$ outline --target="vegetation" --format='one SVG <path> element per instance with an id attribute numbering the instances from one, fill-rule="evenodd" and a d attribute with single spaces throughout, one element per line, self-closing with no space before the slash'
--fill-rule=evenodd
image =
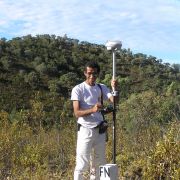
<path id="1" fill-rule="evenodd" d="M 101 73 L 98 80 L 108 85 L 112 76 L 112 70 L 111 53 L 107 51 L 104 45 L 99 45 L 68 38 L 67 36 L 61 37 L 53 35 L 38 35 L 34 37 L 29 35 L 22 37 L 18 37 L 8 41 L 4 38 L 0 38 L 0 175 L 1 179 L 33 179 L 37 180 L 41 179 L 46 180 L 53 179 L 68 180 L 72 179 L 75 162 L 76 130 L 76 120 L 73 114 L 72 105 L 69 99 L 72 87 L 78 83 L 84 81 L 83 70 L 84 64 L 88 61 L 94 60 L 98 61 L 101 67 Z M 128 49 L 123 49 L 117 55 L 117 79 L 119 83 L 120 100 L 117 109 L 117 163 L 119 167 L 119 174 L 122 179 L 180 179 L 180 132 L 180 64 L 163 64 L 161 59 L 152 56 L 148 56 L 141 53 L 134 54 Z M 109 137 L 107 144 L 107 158 L 108 162 L 112 162 L 112 130 L 111 126 L 112 118 L 111 114 L 106 117 L 109 123 L 110 127 L 108 131 Z"/>

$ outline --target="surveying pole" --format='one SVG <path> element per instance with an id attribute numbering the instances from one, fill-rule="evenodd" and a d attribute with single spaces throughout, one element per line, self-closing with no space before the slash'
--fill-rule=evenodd
<path id="1" fill-rule="evenodd" d="M 116 164 L 116 101 L 118 94 L 118 90 L 117 92 L 115 88 L 112 89 L 113 101 L 113 127 L 112 125 L 113 131 L 113 163 Z M 112 74 L 113 72 L 112 79 L 115 80 L 116 78 L 116 51 L 120 50 L 122 45 L 121 41 L 108 41 L 106 44 L 107 50 L 112 51 L 113 66 L 113 70 Z"/>

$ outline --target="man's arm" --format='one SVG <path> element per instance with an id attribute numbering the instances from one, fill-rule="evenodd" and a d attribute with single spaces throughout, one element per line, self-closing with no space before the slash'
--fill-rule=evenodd
<path id="1" fill-rule="evenodd" d="M 100 110 L 102 106 L 100 103 L 95 104 L 95 105 L 88 109 L 82 110 L 84 109 L 80 109 L 79 101 L 76 100 L 76 102 L 74 99 L 73 104 L 74 113 L 77 118 L 80 117 L 86 116 L 96 112 Z"/>

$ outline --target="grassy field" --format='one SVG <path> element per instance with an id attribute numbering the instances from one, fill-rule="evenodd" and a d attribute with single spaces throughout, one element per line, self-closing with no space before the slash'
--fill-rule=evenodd
<path id="1" fill-rule="evenodd" d="M 73 179 L 73 172 L 75 164 L 76 129 L 76 125 L 75 122 L 62 124 L 60 130 L 53 128 L 49 130 L 45 130 L 41 127 L 37 127 L 34 129 L 22 121 L 21 122 L 17 121 L 9 122 L 9 115 L 5 112 L 0 112 L 0 175 L 2 180 L 8 179 L 11 180 L 57 180 L 69 180 Z M 150 126 L 145 129 L 138 130 L 132 134 L 122 127 L 120 122 L 117 118 L 117 164 L 119 168 L 119 179 L 179 179 L 180 175 L 180 169 L 179 165 L 180 161 L 180 142 L 179 144 L 180 136 L 179 132 L 180 130 L 180 121 L 173 121 L 164 127 L 164 132 L 162 132 L 162 127 L 153 125 Z M 112 162 L 112 135 L 111 120 L 108 121 L 110 125 L 108 132 L 109 139 L 106 150 L 108 163 Z M 17 117 L 26 118 L 26 114 L 22 112 Z M 110 119 L 111 116 L 107 117 Z"/>

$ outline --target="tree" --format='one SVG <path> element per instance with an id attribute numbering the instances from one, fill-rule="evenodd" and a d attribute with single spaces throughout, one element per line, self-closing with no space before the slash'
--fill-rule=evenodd
<path id="1" fill-rule="evenodd" d="M 77 75 L 76 73 L 70 72 L 66 74 L 65 74 L 61 76 L 60 76 L 59 80 L 59 84 L 63 87 L 64 87 L 64 92 L 62 92 L 66 95 L 70 95 L 70 93 L 73 87 L 80 82 L 80 80 Z"/>

